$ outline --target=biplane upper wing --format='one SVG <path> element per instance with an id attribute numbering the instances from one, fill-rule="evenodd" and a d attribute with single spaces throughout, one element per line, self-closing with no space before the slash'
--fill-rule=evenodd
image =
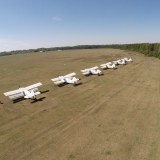
<path id="1" fill-rule="evenodd" d="M 68 74 L 63 77 L 65 78 L 72 77 L 76 75 L 76 73 L 74 72 L 69 74 Z"/>
<path id="2" fill-rule="evenodd" d="M 26 87 L 24 89 L 28 90 L 31 91 L 29 90 L 37 91 L 39 89 L 37 87 L 41 86 L 43 84 L 40 82 Z"/>
<path id="3" fill-rule="evenodd" d="M 94 66 L 96 67 L 89 68 L 92 69 L 98 69 L 98 66 Z"/>

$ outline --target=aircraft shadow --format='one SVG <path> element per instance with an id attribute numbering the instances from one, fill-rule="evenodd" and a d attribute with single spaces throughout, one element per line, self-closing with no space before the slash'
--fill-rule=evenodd
<path id="1" fill-rule="evenodd" d="M 44 100 L 46 97 L 42 97 L 37 99 L 36 99 L 31 102 L 32 103 L 40 102 Z"/>
<path id="2" fill-rule="evenodd" d="M 59 84 L 58 87 L 62 87 L 68 84 L 66 83 L 62 83 L 64 84 Z"/>
<path id="3" fill-rule="evenodd" d="M 74 85 L 74 87 L 84 84 L 81 82 L 77 83 L 79 84 Z"/>
<path id="4" fill-rule="evenodd" d="M 49 90 L 45 90 L 40 92 L 41 94 L 49 92 Z"/>
<path id="5" fill-rule="evenodd" d="M 24 98 L 19 98 L 15 100 L 13 100 L 13 103 L 17 103 L 21 101 L 24 101 L 26 99 Z"/>
<path id="6" fill-rule="evenodd" d="M 74 84 L 69 84 L 71 85 L 72 85 L 75 87 L 83 84 L 81 83 L 83 82 L 79 82 L 79 83 L 74 85 Z M 62 87 L 66 85 L 69 85 L 68 83 L 64 83 L 59 85 L 58 86 L 58 87 Z"/>

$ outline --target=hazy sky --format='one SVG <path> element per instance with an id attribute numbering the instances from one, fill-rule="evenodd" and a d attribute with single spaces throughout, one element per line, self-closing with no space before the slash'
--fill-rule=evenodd
<path id="1" fill-rule="evenodd" d="M 127 43 L 150 42 L 160 42 L 160 0 L 0 0 L 0 51 L 35 48 L 42 47 L 49 47 L 74 45 L 85 44 L 100 44 Z"/>

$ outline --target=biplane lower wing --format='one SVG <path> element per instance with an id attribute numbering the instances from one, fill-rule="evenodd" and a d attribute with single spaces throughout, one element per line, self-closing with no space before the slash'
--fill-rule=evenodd
<path id="1" fill-rule="evenodd" d="M 7 96 L 12 100 L 13 100 L 24 97 L 24 93 L 20 90 L 16 90 L 12 91 L 4 93 L 5 96 Z"/>
<path id="2" fill-rule="evenodd" d="M 102 64 L 99 66 L 103 69 L 106 69 L 107 67 L 107 65 L 106 64 Z"/>
<path id="3" fill-rule="evenodd" d="M 59 85 L 64 83 L 64 82 L 58 79 L 56 82 L 55 79 L 53 79 L 55 80 L 51 79 L 55 85 Z"/>

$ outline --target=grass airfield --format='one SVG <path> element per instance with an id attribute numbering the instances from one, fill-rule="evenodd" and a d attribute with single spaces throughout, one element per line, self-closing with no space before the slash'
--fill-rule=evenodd
<path id="1" fill-rule="evenodd" d="M 155 160 L 159 159 L 160 151 L 160 60 L 155 58 L 147 57 L 141 54 L 113 49 L 88 49 L 86 50 L 77 50 L 57 52 L 50 52 L 0 57 L 0 93 L 0 100 L 4 103 L 0 105 L 0 159 L 5 160 L 73 160 L 136 160 L 142 159 L 149 160 Z M 25 100 L 14 104 L 8 98 L 3 95 L 4 92 L 16 89 L 20 86 L 27 86 L 41 81 L 44 85 L 39 89 L 45 92 L 37 97 L 42 98 L 42 100 L 35 103 L 30 100 Z M 92 76 L 86 77 L 81 74 L 80 70 L 102 64 L 106 62 L 115 60 L 124 57 L 132 57 L 134 63 L 129 63 L 125 66 L 118 66 L 118 70 L 103 70 L 104 76 Z M 54 86 L 50 79 L 60 75 L 64 75 L 72 72 L 76 72 L 78 78 L 81 78 L 82 84 L 76 87 L 69 85 L 61 87 Z"/>

